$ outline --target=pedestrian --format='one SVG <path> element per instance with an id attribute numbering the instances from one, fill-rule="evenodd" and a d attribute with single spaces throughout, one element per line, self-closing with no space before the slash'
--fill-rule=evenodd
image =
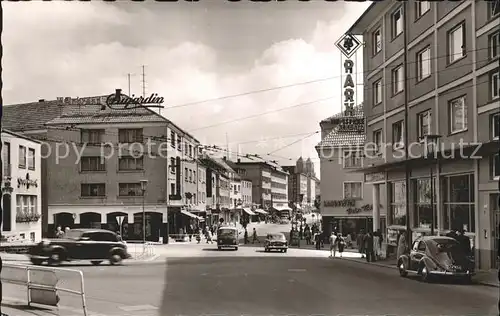
<path id="1" fill-rule="evenodd" d="M 254 244 L 256 242 L 260 243 L 260 242 L 257 236 L 256 228 L 254 226 L 253 230 L 252 239 L 252 244 Z"/>
<path id="2" fill-rule="evenodd" d="M 62 230 L 61 226 L 58 226 L 55 233 L 55 237 L 58 238 L 63 238 L 64 236 L 64 232 Z"/>
<path id="3" fill-rule="evenodd" d="M 343 234 L 339 234 L 337 240 L 338 247 L 339 253 L 341 258 L 346 244 L 344 239 L 342 235 Z"/>
<path id="4" fill-rule="evenodd" d="M 364 245 L 364 241 L 365 235 L 363 230 L 361 230 L 357 237 L 356 241 L 359 253 L 361 254 L 361 258 L 364 258 L 365 256 Z"/>
<path id="5" fill-rule="evenodd" d="M 197 230 L 196 239 L 198 244 L 200 244 L 201 240 L 201 230 L 199 229 Z"/>
<path id="6" fill-rule="evenodd" d="M 304 233 L 304 232 L 302 224 L 301 223 L 299 230 L 299 237 L 302 241 Z"/>
<path id="7" fill-rule="evenodd" d="M 321 243 L 320 239 L 321 237 L 319 233 L 316 233 L 314 236 L 315 246 L 316 250 L 320 250 L 321 248 Z"/>
<path id="8" fill-rule="evenodd" d="M 379 242 L 380 236 L 379 238 L 378 232 L 374 232 L 376 233 L 373 233 L 373 240 L 374 258 L 376 258 L 378 261 L 380 252 L 379 246 L 380 246 Z"/>
<path id="9" fill-rule="evenodd" d="M 383 235 L 380 229 L 378 229 L 379 243 L 379 249 L 380 253 L 379 255 L 382 259 L 383 253 L 383 246 L 382 248 L 384 237 L 383 239 Z"/>
<path id="10" fill-rule="evenodd" d="M 397 258 L 398 258 L 403 255 L 409 253 L 409 248 L 407 244 L 407 235 L 406 237 L 407 232 L 406 231 L 402 231 L 404 232 L 401 232 L 399 237 L 398 239 L 397 254 Z"/>
<path id="11" fill-rule="evenodd" d="M 208 229 L 206 232 L 206 243 L 208 244 L 209 242 L 213 244 L 213 241 L 211 233 Z"/>
<path id="12" fill-rule="evenodd" d="M 336 254 L 337 241 L 337 237 L 336 233 L 332 231 L 332 232 L 329 238 L 330 248 L 330 258 L 335 258 Z"/>
<path id="13" fill-rule="evenodd" d="M 249 242 L 249 238 L 247 229 L 245 226 L 244 235 L 244 244 L 248 244 Z"/>
<path id="14" fill-rule="evenodd" d="M 351 234 L 347 234 L 345 239 L 345 243 L 347 248 L 351 248 L 352 246 L 352 241 Z"/>
<path id="15" fill-rule="evenodd" d="M 364 239 L 365 243 L 364 242 L 365 246 L 366 261 L 369 262 L 375 261 L 374 254 L 374 248 L 373 235 L 370 231 L 370 233 L 366 234 Z"/>
<path id="16" fill-rule="evenodd" d="M 460 229 L 459 231 L 458 229 L 458 234 L 456 238 L 462 249 L 466 255 L 470 255 L 471 253 L 471 251 L 470 238 L 465 235 L 465 231 L 464 229 Z"/>

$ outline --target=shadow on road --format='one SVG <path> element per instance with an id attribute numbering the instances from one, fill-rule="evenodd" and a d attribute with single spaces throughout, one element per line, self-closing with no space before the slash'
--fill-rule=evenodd
<path id="1" fill-rule="evenodd" d="M 201 250 L 206 251 L 219 251 L 219 249 L 215 248 L 204 248 Z"/>

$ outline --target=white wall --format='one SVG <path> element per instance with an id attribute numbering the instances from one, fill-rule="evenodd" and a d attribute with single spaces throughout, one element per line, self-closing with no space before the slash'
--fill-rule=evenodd
<path id="1" fill-rule="evenodd" d="M 7 154 L 5 146 L 6 142 L 10 144 L 10 179 L 4 175 L 2 182 L 2 189 L 9 183 L 12 188 L 11 199 L 11 231 L 4 232 L 2 226 L 2 235 L 6 236 L 9 240 L 22 240 L 23 234 L 25 240 L 30 240 L 30 234 L 34 232 L 34 242 L 41 241 L 41 186 L 43 185 L 41 177 L 41 144 L 35 141 L 13 135 L 7 132 L 1 132 L 2 145 L 2 161 L 4 169 L 9 168 L 8 161 L 4 161 Z M 22 196 L 25 195 L 36 196 L 36 206 L 33 211 L 40 216 L 38 220 L 27 222 L 16 222 L 17 208 L 17 196 Z M 26 149 L 26 168 L 20 168 L 19 146 L 24 146 Z M 35 149 L 34 162 L 34 169 L 28 168 L 29 149 Z M 36 187 L 33 182 L 28 188 L 24 183 L 28 175 L 30 181 L 36 182 Z M 2 206 L 3 202 L 4 196 L 2 196 Z M 4 213 L 8 210 L 4 209 Z"/>

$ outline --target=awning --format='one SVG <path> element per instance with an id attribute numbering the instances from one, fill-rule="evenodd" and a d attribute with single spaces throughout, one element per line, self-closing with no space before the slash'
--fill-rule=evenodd
<path id="1" fill-rule="evenodd" d="M 291 208 L 287 207 L 289 206 L 274 207 L 273 205 L 273 208 L 279 211 L 291 211 Z"/>
<path id="2" fill-rule="evenodd" d="M 249 215 L 257 215 L 249 208 L 243 208 L 244 211 Z"/>
<path id="3" fill-rule="evenodd" d="M 257 213 L 263 214 L 267 214 L 269 213 L 261 209 L 256 209 L 252 212 Z"/>
<path id="4" fill-rule="evenodd" d="M 181 213 L 190 217 L 197 219 L 201 219 L 202 218 L 186 210 L 181 209 Z"/>

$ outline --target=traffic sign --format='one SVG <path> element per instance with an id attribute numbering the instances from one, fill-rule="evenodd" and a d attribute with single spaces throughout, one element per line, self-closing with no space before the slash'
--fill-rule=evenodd
<path id="1" fill-rule="evenodd" d="M 47 270 L 41 270 L 29 269 L 29 282 L 28 286 L 30 295 L 30 303 L 35 303 L 45 305 L 53 306 L 57 306 L 59 299 L 57 292 L 56 286 L 58 281 L 55 271 Z"/>
<path id="2" fill-rule="evenodd" d="M 351 34 L 344 34 L 335 44 L 336 46 L 342 53 L 346 58 L 350 58 L 362 45 L 362 44 L 356 37 Z"/>
<path id="3" fill-rule="evenodd" d="M 125 218 L 125 216 L 116 216 L 116 219 L 120 227 L 122 225 Z"/>

